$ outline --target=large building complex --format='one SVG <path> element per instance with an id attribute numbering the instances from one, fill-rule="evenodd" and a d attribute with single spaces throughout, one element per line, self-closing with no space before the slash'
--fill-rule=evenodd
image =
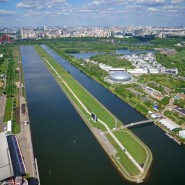
<path id="1" fill-rule="evenodd" d="M 14 176 L 13 168 L 12 163 L 11 157 L 10 156 L 10 152 L 6 136 L 6 134 L 7 133 L 3 132 L 1 133 L 0 134 L 0 182 L 4 180 Z"/>
<path id="2" fill-rule="evenodd" d="M 16 136 L 11 134 L 10 135 L 8 134 L 7 136 L 6 132 L 1 132 L 3 133 L 0 133 L 0 174 L 0 185 L 2 181 L 2 184 L 10 184 L 14 185 L 15 184 L 17 185 L 17 183 L 15 183 L 17 178 L 20 177 L 19 179 L 22 179 L 22 176 L 26 175 L 26 169 L 25 167 L 23 158 L 21 154 L 19 146 L 17 140 Z M 19 185 L 26 185 L 27 183 L 28 182 L 24 179 Z"/>

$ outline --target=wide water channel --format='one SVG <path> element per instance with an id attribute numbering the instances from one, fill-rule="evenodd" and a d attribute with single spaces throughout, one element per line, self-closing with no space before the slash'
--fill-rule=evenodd
<path id="1" fill-rule="evenodd" d="M 41 183 L 45 185 L 55 184 L 68 185 L 72 184 L 77 185 L 83 184 L 87 185 L 91 184 L 96 185 L 109 185 L 132 184 L 121 179 L 102 150 L 101 149 L 94 138 L 63 93 L 32 47 L 21 47 L 22 57 L 28 103 L 29 112 L 32 128 L 33 143 L 35 154 L 38 159 Z M 185 148 L 177 144 L 166 136 L 159 128 L 154 125 L 147 126 L 131 129 L 135 134 L 146 143 L 153 153 L 154 161 L 151 169 L 151 173 L 147 181 L 142 184 L 150 185 L 173 185 L 184 185 L 183 179 L 185 160 Z M 71 65 L 59 56 L 52 50 L 46 46 L 42 46 L 50 55 L 68 71 L 87 89 L 117 117 L 126 124 L 131 122 L 145 119 L 141 114 L 118 98 L 103 87 Z"/>
<path id="2" fill-rule="evenodd" d="M 71 53 L 73 54 L 70 54 L 76 58 L 81 59 L 85 59 L 83 60 L 88 59 L 90 58 L 90 57 L 98 55 L 103 54 L 102 52 L 85 52 L 81 51 L 80 53 Z M 115 50 L 115 54 L 126 55 L 138 54 L 145 53 L 151 53 L 149 52 L 153 53 L 153 51 L 149 50 L 144 50 L 132 51 L 128 49 L 122 49 L 118 50 Z"/>

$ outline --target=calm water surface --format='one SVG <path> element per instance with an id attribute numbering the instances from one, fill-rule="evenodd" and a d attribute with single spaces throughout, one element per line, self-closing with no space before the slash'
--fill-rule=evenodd
<path id="1" fill-rule="evenodd" d="M 70 54 L 76 58 L 81 59 L 85 59 L 83 60 L 88 59 L 89 59 L 89 58 L 103 53 L 95 52 L 85 52 L 81 51 L 80 53 L 71 53 L 73 54 Z M 132 51 L 128 49 L 123 49 L 119 50 L 116 50 L 115 52 L 116 54 L 127 55 L 137 54 L 146 53 L 152 52 L 153 54 L 153 51 L 148 50 L 144 50 Z"/>
<path id="2" fill-rule="evenodd" d="M 154 160 L 153 165 L 151 169 L 151 174 L 148 180 L 142 184 L 153 185 L 165 185 L 163 184 L 172 185 L 184 185 L 183 174 L 184 176 L 185 156 L 185 146 L 180 146 L 165 135 L 165 134 L 161 129 L 154 125 L 148 125 L 150 126 L 141 127 L 133 129 L 132 130 L 151 150 L 153 154 Z M 70 72 L 73 77 L 77 80 L 87 89 L 103 104 L 117 117 L 123 122 L 127 124 L 132 122 L 147 119 L 137 111 L 130 106 L 125 103 L 96 82 L 81 72 L 62 58 L 51 49 L 46 46 L 42 46 L 54 59 L 68 71 Z"/>
<path id="3" fill-rule="evenodd" d="M 78 185 L 82 184 L 87 185 L 111 185 L 132 184 L 121 179 L 100 147 L 85 124 L 57 84 L 34 50 L 31 46 L 23 46 L 21 50 L 27 97 L 32 133 L 35 156 L 38 158 L 38 162 L 41 180 L 42 185 Z M 167 137 L 159 128 L 153 125 L 133 129 L 134 133 L 147 144 L 153 153 L 154 159 L 153 165 L 151 169 L 151 174 L 147 181 L 142 184 L 151 185 L 185 185 L 183 180 L 185 161 L 185 148 L 178 145 Z M 41 46 L 58 62 L 62 65 L 87 89 L 96 97 L 123 122 L 126 123 L 145 119 L 142 115 L 93 80 L 82 73 L 59 56 L 52 50 L 45 46 Z"/>
<path id="4" fill-rule="evenodd" d="M 88 59 L 91 58 L 89 57 L 95 56 L 102 53 L 97 52 L 83 52 L 83 51 L 79 53 L 72 53 L 71 55 L 75 57 L 76 58 L 81 59 L 85 59 L 83 60 Z"/>
<path id="5" fill-rule="evenodd" d="M 81 118 L 66 97 L 35 51 L 31 46 L 23 46 L 21 50 L 26 90 L 31 127 L 32 132 L 33 146 L 35 155 L 38 159 L 39 172 L 40 172 L 41 185 L 109 185 L 116 184 L 120 185 L 125 183 L 117 173 L 109 160 Z"/>

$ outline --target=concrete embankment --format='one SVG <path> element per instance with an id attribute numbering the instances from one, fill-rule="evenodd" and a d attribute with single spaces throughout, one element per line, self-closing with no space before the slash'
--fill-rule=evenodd
<path id="1" fill-rule="evenodd" d="M 20 123 L 21 131 L 20 133 L 16 135 L 24 161 L 26 169 L 26 173 L 27 173 L 29 177 L 32 177 L 32 179 L 36 179 L 39 183 L 40 184 L 39 174 L 38 169 L 37 162 L 34 157 L 31 132 L 29 114 L 27 104 L 25 97 L 22 96 L 23 92 L 21 87 L 19 87 L 19 105 Z M 19 80 L 20 84 L 22 80 L 22 76 L 21 71 L 23 70 L 19 70 Z"/>

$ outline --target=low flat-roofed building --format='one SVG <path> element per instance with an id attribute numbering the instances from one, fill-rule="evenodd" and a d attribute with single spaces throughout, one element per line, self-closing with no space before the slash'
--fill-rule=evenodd
<path id="1" fill-rule="evenodd" d="M 149 69 L 149 73 L 152 74 L 158 74 L 159 72 L 159 70 L 157 69 L 151 68 L 153 69 Z"/>
<path id="2" fill-rule="evenodd" d="M 0 181 L 2 181 L 6 179 L 14 176 L 13 167 L 12 168 L 12 163 L 11 159 L 8 145 L 7 141 L 6 132 L 2 132 L 1 134 L 0 132 Z"/>
<path id="3" fill-rule="evenodd" d="M 12 131 L 12 123 L 10 119 L 7 123 L 7 133 L 11 133 Z"/>
<path id="4" fill-rule="evenodd" d="M 179 130 L 179 137 L 183 138 L 184 140 L 185 138 L 185 130 L 181 130 L 180 132 Z"/>
<path id="5" fill-rule="evenodd" d="M 148 73 L 148 70 L 145 70 L 141 68 L 137 68 L 133 69 L 127 69 L 127 72 L 133 75 L 137 75 L 146 74 Z"/>
<path id="6" fill-rule="evenodd" d="M 185 109 L 180 107 L 175 107 L 174 110 L 175 111 L 184 116 L 185 116 Z"/>
<path id="7" fill-rule="evenodd" d="M 171 120 L 169 119 L 161 119 L 159 122 L 169 130 L 172 131 L 177 128 L 180 128 L 180 126 Z"/>
<path id="8" fill-rule="evenodd" d="M 16 176 L 21 176 L 26 174 L 26 170 L 24 162 L 22 156 L 17 140 L 16 136 L 14 135 L 8 135 L 7 137 L 8 147 L 9 145 L 10 154 L 12 162 L 12 165 L 15 177 Z"/>

